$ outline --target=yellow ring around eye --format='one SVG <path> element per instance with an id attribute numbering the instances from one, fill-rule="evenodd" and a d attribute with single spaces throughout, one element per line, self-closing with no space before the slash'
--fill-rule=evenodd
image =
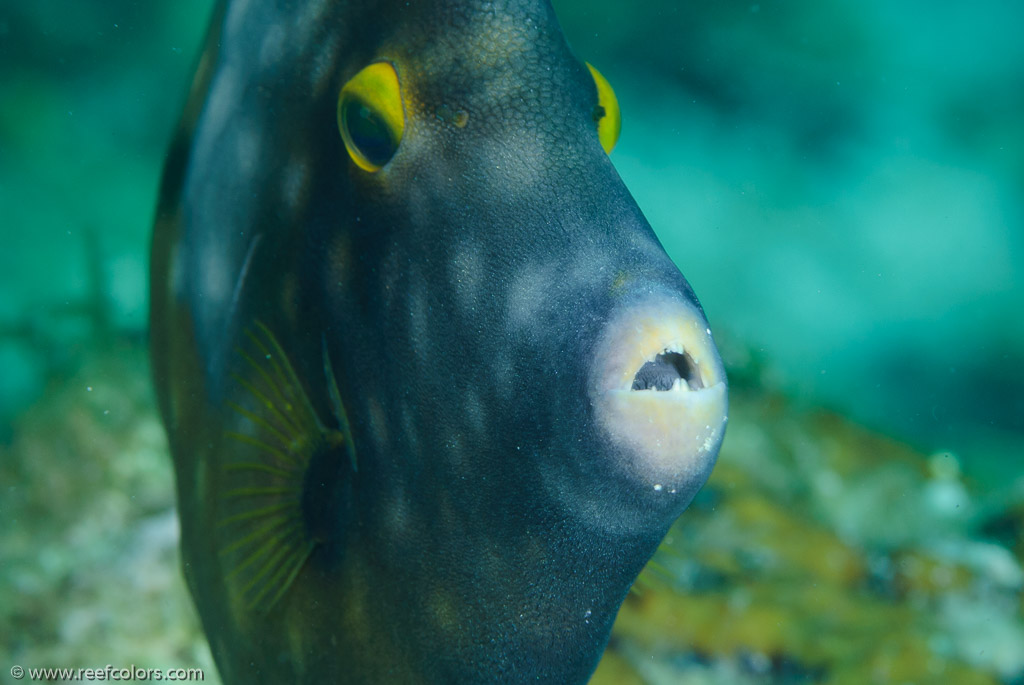
<path id="1" fill-rule="evenodd" d="M 617 142 L 621 129 L 621 115 L 617 98 L 608 81 L 591 64 L 586 63 L 596 85 L 598 97 L 598 108 L 595 112 L 595 120 L 597 124 L 599 140 L 606 153 L 610 153 Z"/>
<path id="2" fill-rule="evenodd" d="M 337 123 L 346 148 L 353 161 L 361 168 L 369 172 L 375 172 L 385 165 L 396 152 L 404 132 L 404 112 L 398 75 L 393 65 L 386 62 L 377 62 L 365 67 L 346 83 L 339 94 L 337 110 Z"/>

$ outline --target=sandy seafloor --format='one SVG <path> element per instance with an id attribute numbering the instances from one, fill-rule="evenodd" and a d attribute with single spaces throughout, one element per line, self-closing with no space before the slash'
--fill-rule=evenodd
<path id="1" fill-rule="evenodd" d="M 617 89 L 624 113 L 624 136 L 611 157 L 668 250 L 694 286 L 715 329 L 732 384 L 730 424 L 716 471 L 624 604 L 596 683 L 1024 683 L 1024 265 L 1024 52 L 1018 36 L 1024 10 L 1011 3 L 808 2 L 736 3 L 555 4 L 578 55 L 597 65 Z M 10 1 L 0 4 L 0 423 L 0 678 L 8 683 L 10 666 L 203 668 L 210 683 L 217 675 L 180 573 L 172 469 L 153 402 L 145 344 L 146 248 L 161 159 L 181 102 L 210 3 Z"/>

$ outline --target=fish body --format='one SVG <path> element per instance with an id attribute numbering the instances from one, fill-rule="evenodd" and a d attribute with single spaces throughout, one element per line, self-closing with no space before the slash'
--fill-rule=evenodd
<path id="1" fill-rule="evenodd" d="M 710 473 L 725 429 L 726 380 L 700 305 L 613 169 L 600 128 L 612 114 L 599 75 L 571 54 L 548 2 L 537 0 L 330 1 L 234 0 L 218 9 L 166 167 L 152 244 L 151 341 L 156 388 L 176 467 L 184 572 L 225 683 L 418 682 L 585 682 L 597 665 L 619 606 L 640 570 Z"/>

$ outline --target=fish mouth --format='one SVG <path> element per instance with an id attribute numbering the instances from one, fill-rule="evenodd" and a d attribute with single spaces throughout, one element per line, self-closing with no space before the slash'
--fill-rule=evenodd
<path id="1" fill-rule="evenodd" d="M 696 306 L 678 297 L 655 295 L 624 308 L 611 317 L 597 345 L 592 373 L 591 396 L 597 422 L 623 458 L 622 467 L 634 478 L 660 492 L 672 493 L 687 492 L 692 496 L 711 472 L 723 436 L 727 419 L 727 391 L 725 373 L 705 319 Z"/>
<path id="2" fill-rule="evenodd" d="M 691 354 L 684 349 L 665 349 L 652 360 L 646 362 L 634 376 L 630 389 L 634 391 L 651 390 L 664 392 L 671 391 L 679 392 L 684 391 L 699 390 L 705 388 L 698 364 Z"/>

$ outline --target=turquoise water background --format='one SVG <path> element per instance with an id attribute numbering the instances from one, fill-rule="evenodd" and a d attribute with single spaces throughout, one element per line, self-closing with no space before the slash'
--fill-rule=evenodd
<path id="1" fill-rule="evenodd" d="M 802 401 L 827 405 L 929 449 L 953 449 L 978 472 L 1003 477 L 1020 453 L 1024 424 L 1024 131 L 1024 42 L 1019 39 L 1024 6 L 1011 2 L 847 2 L 588 3 L 565 0 L 555 5 L 576 54 L 600 67 L 616 88 L 624 115 L 623 135 L 612 159 L 669 251 L 694 286 L 713 324 L 767 360 L 773 379 Z M 162 155 L 179 112 L 211 4 L 207 2 L 154 3 L 45 1 L 2 3 L 0 13 L 0 186 L 4 243 L 0 256 L 0 368 L 0 413 L 9 418 L 38 397 L 47 376 L 89 327 L 82 319 L 101 299 L 106 322 L 118 331 L 140 336 L 146 327 L 146 250 Z"/>
<path id="2" fill-rule="evenodd" d="M 577 56 L 594 64 L 616 88 L 624 129 L 611 158 L 668 251 L 696 289 L 735 382 L 736 412 L 714 481 L 688 513 L 697 568 L 671 566 L 682 589 L 700 588 L 710 567 L 754 598 L 833 582 L 854 608 L 868 603 L 893 634 L 926 634 L 931 654 L 977 669 L 977 683 L 1024 683 L 1024 173 L 1024 3 L 995 0 L 947 3 L 859 1 L 593 3 L 563 0 L 554 5 Z M 163 157 L 185 97 L 213 2 L 0 0 L 0 529 L 0 655 L 100 654 L 101 659 L 142 653 L 154 663 L 212 666 L 179 578 L 170 466 L 151 402 L 145 354 L 149 236 Z M 779 523 L 756 544 L 784 559 L 782 581 L 769 583 L 771 564 L 736 567 L 704 557 L 724 539 L 745 553 L 752 543 L 721 520 L 747 521 L 742 516 Z M 620 644 L 646 645 L 643 624 L 660 627 L 650 606 L 627 603 L 641 627 L 626 628 Z M 817 567 L 812 545 L 784 551 L 793 540 L 835 547 L 842 569 Z M 781 641 L 783 656 L 834 664 L 794 639 Z M 782 663 L 769 682 L 814 682 L 814 668 L 798 671 Z M 749 663 L 740 676 L 687 682 L 758 682 Z M 762 633 L 779 621 L 760 620 L 748 612 L 743 625 Z M 913 604 L 913 631 L 891 618 Z M 808 608 L 800 626 L 822 633 L 810 616 L 833 612 Z M 123 619 L 143 598 L 153 613 Z M 743 480 L 752 472 L 763 476 L 756 489 Z M 819 453 L 841 458 L 808 466 Z M 722 645 L 698 648 L 701 660 Z M 838 622 L 857 623 L 845 607 Z M 672 675 L 642 682 L 681 682 Z"/>
<path id="3" fill-rule="evenodd" d="M 770 360 L 779 380 L 795 397 L 825 404 L 931 449 L 955 449 L 973 468 L 1002 478 L 1024 466 L 1024 192 L 1024 41 L 1019 40 L 1024 6 L 1013 2 L 878 2 L 654 3 L 586 13 L 567 5 L 561 10 L 577 52 L 600 62 L 622 97 L 625 125 L 615 163 L 654 227 L 697 291 L 713 324 L 734 334 Z"/>

